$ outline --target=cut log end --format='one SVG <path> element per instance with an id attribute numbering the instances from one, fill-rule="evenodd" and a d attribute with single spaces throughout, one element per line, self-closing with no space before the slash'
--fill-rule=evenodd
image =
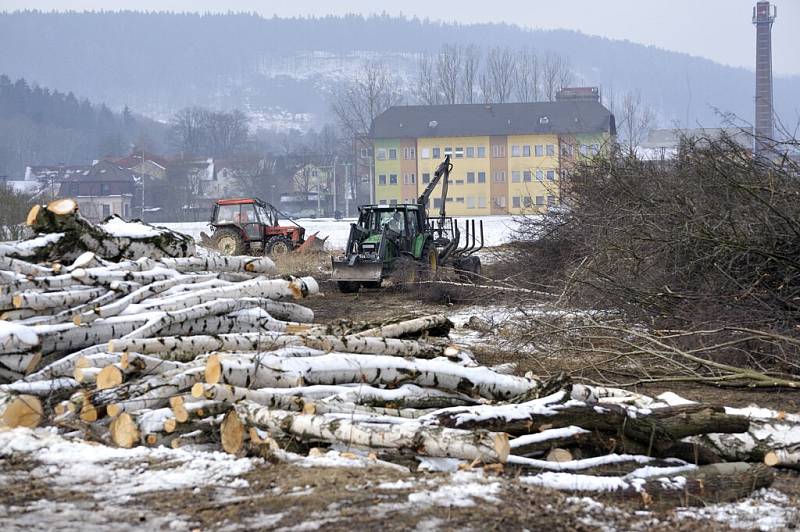
<path id="1" fill-rule="evenodd" d="M 121 405 L 117 404 L 110 404 L 112 405 L 108 405 L 107 410 L 108 415 L 112 417 L 115 417 L 119 415 L 123 412 L 123 408 Z"/>
<path id="2" fill-rule="evenodd" d="M 15 294 L 12 298 L 12 303 L 14 307 L 15 308 L 19 309 L 20 308 L 24 305 L 24 301 L 23 296 L 19 294 Z"/>
<path id="3" fill-rule="evenodd" d="M 237 413 L 233 409 L 225 415 L 220 428 L 222 446 L 225 451 L 231 454 L 236 454 L 240 452 L 244 444 L 245 428 Z"/>
<path id="4" fill-rule="evenodd" d="M 171 433 L 175 431 L 177 427 L 177 420 L 174 418 L 169 418 L 164 421 L 163 429 L 164 428 L 165 433 Z"/>
<path id="5" fill-rule="evenodd" d="M 763 460 L 764 464 L 771 467 L 777 466 L 780 462 L 778 455 L 773 451 L 769 451 L 771 452 L 766 453 Z"/>
<path id="6" fill-rule="evenodd" d="M 510 453 L 510 447 L 509 438 L 508 434 L 504 432 L 500 432 L 495 434 L 494 441 L 494 447 L 498 457 L 498 461 L 501 463 L 507 462 L 508 457 Z"/>
<path id="7" fill-rule="evenodd" d="M 124 412 L 113 420 L 110 426 L 110 431 L 112 440 L 118 447 L 127 448 L 131 448 L 139 439 L 139 435 L 137 426 L 130 414 Z"/>
<path id="8" fill-rule="evenodd" d="M 101 390 L 112 388 L 121 385 L 123 381 L 123 374 L 121 370 L 114 365 L 108 365 L 100 371 L 96 378 L 96 389 Z"/>
<path id="9" fill-rule="evenodd" d="M 31 227 L 35 223 L 41 210 L 42 210 L 42 206 L 37 204 L 32 206 L 26 218 L 26 225 Z"/>
<path id="10" fill-rule="evenodd" d="M 205 390 L 204 383 L 202 383 L 198 382 L 193 385 L 191 389 L 191 393 L 192 397 L 198 398 L 202 398 L 204 396 Z"/>
<path id="11" fill-rule="evenodd" d="M 206 363 L 204 376 L 206 382 L 210 384 L 215 384 L 219 383 L 221 375 L 221 365 L 219 359 L 219 355 L 213 354 L 208 357 Z"/>
<path id="12" fill-rule="evenodd" d="M 93 405 L 86 399 L 81 406 L 81 410 L 79 416 L 81 420 L 85 422 L 90 423 L 97 421 L 100 417 L 100 413 L 97 408 Z"/>
<path id="13" fill-rule="evenodd" d="M 546 460 L 553 462 L 569 462 L 573 460 L 573 455 L 569 450 L 561 448 L 553 448 L 547 455 Z"/>
<path id="14" fill-rule="evenodd" d="M 3 413 L 2 421 L 8 428 L 22 427 L 33 428 L 39 425 L 43 416 L 43 410 L 41 402 L 38 397 L 30 395 L 19 395 L 10 402 Z"/>
<path id="15" fill-rule="evenodd" d="M 68 198 L 52 200 L 47 206 L 47 210 L 57 215 L 65 215 L 72 214 L 78 211 L 78 204 L 74 199 Z"/>

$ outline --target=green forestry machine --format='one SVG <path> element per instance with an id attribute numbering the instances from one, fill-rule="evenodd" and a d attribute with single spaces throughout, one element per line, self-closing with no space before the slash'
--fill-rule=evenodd
<path id="1" fill-rule="evenodd" d="M 410 282 L 433 277 L 439 268 L 450 267 L 464 277 L 479 275 L 481 267 L 480 259 L 474 254 L 483 247 L 483 224 L 481 220 L 477 226 L 474 219 L 465 221 L 465 244 L 460 247 L 461 231 L 458 221 L 446 216 L 446 209 L 449 175 L 453 168 L 449 154 L 438 167 L 432 179 L 415 204 L 375 205 L 364 205 L 359 207 L 359 217 L 357 223 L 352 224 L 344 256 L 332 257 L 332 280 L 336 281 L 340 291 L 347 293 L 358 292 L 361 287 L 379 288 L 384 278 L 390 275 L 402 282 Z M 430 197 L 440 180 L 442 184 L 441 204 L 438 217 L 428 218 L 427 208 Z"/>

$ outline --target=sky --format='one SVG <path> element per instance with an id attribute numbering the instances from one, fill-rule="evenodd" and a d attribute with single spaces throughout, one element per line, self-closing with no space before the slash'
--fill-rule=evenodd
<path id="1" fill-rule="evenodd" d="M 755 0 L 494 0 L 490 2 L 462 0 L 408 0 L 389 2 L 374 0 L 294 0 L 290 2 L 241 0 L 0 0 L 0 10 L 32 9 L 53 10 L 113 10 L 117 9 L 191 11 L 254 11 L 266 16 L 297 16 L 357 13 L 366 15 L 382 12 L 464 23 L 485 22 L 506 22 L 533 28 L 553 29 L 564 28 L 615 39 L 623 39 L 708 58 L 727 65 L 753 69 L 755 30 L 750 21 Z M 773 68 L 776 75 L 800 75 L 800 0 L 775 0 L 779 14 L 773 30 Z"/>

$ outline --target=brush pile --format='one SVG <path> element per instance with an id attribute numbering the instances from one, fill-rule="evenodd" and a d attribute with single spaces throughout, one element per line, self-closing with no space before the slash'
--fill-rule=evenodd
<path id="1" fill-rule="evenodd" d="M 157 257 L 102 257 L 98 248 L 78 254 L 70 265 L 26 259 L 29 242 L 3 247 L 0 336 L 0 400 L 0 427 L 52 425 L 68 435 L 126 448 L 138 445 L 225 451 L 285 461 L 326 448 L 384 465 L 390 462 L 408 467 L 481 467 L 519 472 L 521 482 L 572 491 L 603 491 L 634 498 L 651 508 L 737 499 L 772 483 L 772 466 L 796 466 L 800 461 L 800 416 L 759 409 L 739 410 L 688 402 L 668 393 L 654 399 L 622 390 L 573 384 L 566 377 L 545 380 L 508 374 L 509 367 L 487 368 L 477 363 L 469 351 L 451 344 L 447 336 L 452 324 L 442 314 L 392 322 L 315 324 L 312 310 L 293 302 L 320 292 L 314 278 L 270 279 L 275 267 L 267 257 L 165 257 L 164 236 Z M 129 230 L 127 250 L 154 244 L 139 241 Z M 161 230 L 139 223 L 141 234 Z"/>

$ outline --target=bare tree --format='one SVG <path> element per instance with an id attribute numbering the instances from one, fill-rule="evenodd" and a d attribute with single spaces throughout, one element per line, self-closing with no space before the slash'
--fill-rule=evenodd
<path id="1" fill-rule="evenodd" d="M 340 126 L 347 134 L 348 138 L 356 138 L 368 135 L 372 121 L 376 116 L 392 106 L 402 102 L 402 97 L 398 89 L 401 85 L 400 81 L 391 73 L 385 64 L 377 62 L 368 61 L 356 76 L 337 90 L 333 96 L 332 110 Z"/>
<path id="2" fill-rule="evenodd" d="M 642 100 L 641 92 L 637 90 L 634 92 L 627 92 L 621 101 L 619 117 L 617 124 L 626 147 L 629 153 L 634 153 L 636 148 L 645 138 L 651 128 L 655 126 L 655 113 L 654 108 Z"/>
<path id="3" fill-rule="evenodd" d="M 25 221 L 27 213 L 34 199 L 29 194 L 18 191 L 4 183 L 0 183 L 0 203 L 3 207 L 0 211 L 0 240 L 16 240 L 22 238 L 25 227 Z"/>
<path id="4" fill-rule="evenodd" d="M 535 50 L 526 47 L 520 50 L 518 54 L 514 78 L 514 91 L 517 101 L 522 102 L 534 102 L 539 101 L 540 93 L 540 78 L 539 74 L 540 68 L 538 57 Z"/>
<path id="5" fill-rule="evenodd" d="M 437 57 L 436 66 L 436 71 L 439 84 L 441 88 L 444 104 L 451 104 L 459 103 L 459 96 L 461 92 L 462 72 L 462 65 L 463 61 L 462 52 L 462 47 L 458 45 L 443 45 Z"/>
<path id="6" fill-rule="evenodd" d="M 510 100 L 513 86 L 513 78 L 516 65 L 514 56 L 511 50 L 507 48 L 494 47 L 489 49 L 483 74 L 481 76 L 481 84 L 485 100 L 495 103 L 504 103 Z M 487 96 L 486 90 L 488 90 L 489 96 Z"/>
<path id="7" fill-rule="evenodd" d="M 241 111 L 235 110 L 231 112 L 206 112 L 203 122 L 206 154 L 216 157 L 228 157 L 241 152 L 248 142 L 248 119 Z"/>
<path id="8" fill-rule="evenodd" d="M 462 53 L 463 57 L 462 91 L 461 100 L 462 103 L 475 103 L 475 90 L 481 54 L 480 49 L 474 45 L 469 45 L 464 48 Z"/>
<path id="9" fill-rule="evenodd" d="M 206 118 L 208 111 L 199 107 L 187 107 L 177 112 L 171 121 L 171 126 L 170 130 L 172 143 L 179 150 L 186 153 L 197 154 L 202 151 L 205 143 L 205 128 Z"/>
<path id="10" fill-rule="evenodd" d="M 420 55 L 417 64 L 417 83 L 414 91 L 416 99 L 421 103 L 427 105 L 434 105 L 440 103 L 440 90 L 437 81 L 435 59 L 429 54 L 425 53 Z"/>

